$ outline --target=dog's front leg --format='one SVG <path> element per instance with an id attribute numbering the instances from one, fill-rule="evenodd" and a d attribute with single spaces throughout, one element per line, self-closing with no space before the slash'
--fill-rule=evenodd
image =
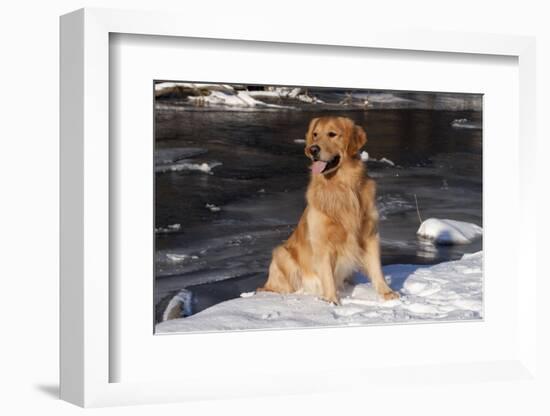
<path id="1" fill-rule="evenodd" d="M 384 277 L 381 266 L 379 239 L 378 234 L 371 234 L 365 238 L 364 243 L 365 249 L 363 255 L 363 267 L 378 294 L 386 300 L 394 299 L 399 297 L 399 294 L 393 291 L 387 284 Z"/>
<path id="2" fill-rule="evenodd" d="M 339 301 L 334 280 L 333 263 L 332 257 L 327 250 L 319 249 L 314 256 L 314 269 L 321 283 L 322 289 L 322 298 L 328 302 L 336 304 L 339 304 Z"/>

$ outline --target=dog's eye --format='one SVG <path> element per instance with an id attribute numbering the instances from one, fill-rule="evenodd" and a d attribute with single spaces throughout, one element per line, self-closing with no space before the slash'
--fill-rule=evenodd
<path id="1" fill-rule="evenodd" d="M 317 132 L 314 132 L 313 135 L 313 137 L 317 137 Z"/>
<path id="2" fill-rule="evenodd" d="M 331 131 L 331 132 L 328 133 L 328 136 L 332 138 L 337 136 L 337 133 Z"/>

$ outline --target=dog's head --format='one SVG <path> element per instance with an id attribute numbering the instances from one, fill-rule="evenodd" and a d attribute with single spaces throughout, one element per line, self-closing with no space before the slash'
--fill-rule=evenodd
<path id="1" fill-rule="evenodd" d="M 353 158 L 357 155 L 358 150 L 366 143 L 367 137 L 363 128 L 355 124 L 351 119 L 344 117 L 320 117 L 311 120 L 306 136 L 306 142 L 305 153 L 313 162 L 311 169 L 314 174 L 327 174 L 336 171 L 346 159 Z"/>

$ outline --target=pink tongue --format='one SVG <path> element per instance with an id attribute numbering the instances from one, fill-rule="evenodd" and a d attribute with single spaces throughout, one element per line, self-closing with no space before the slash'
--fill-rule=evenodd
<path id="1" fill-rule="evenodd" d="M 327 162 L 321 161 L 316 161 L 312 164 L 311 169 L 312 173 L 314 174 L 318 174 L 322 172 L 325 168 L 327 164 Z"/>

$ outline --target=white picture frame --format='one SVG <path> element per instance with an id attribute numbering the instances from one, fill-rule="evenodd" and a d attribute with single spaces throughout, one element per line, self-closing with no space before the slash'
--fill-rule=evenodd
<path id="1" fill-rule="evenodd" d="M 315 26 L 306 31 L 290 27 L 281 32 L 279 27 L 266 24 L 236 35 L 229 24 L 208 28 L 189 19 L 182 25 L 182 16 L 171 13 L 126 11 L 99 9 L 83 9 L 61 17 L 61 301 L 60 320 L 61 398 L 82 407 L 182 401 L 198 399 L 242 397 L 277 394 L 320 393 L 350 389 L 357 384 L 376 386 L 398 378 L 403 385 L 463 382 L 478 383 L 499 380 L 537 383 L 536 365 L 536 286 L 539 275 L 534 262 L 537 220 L 530 209 L 536 198 L 531 178 L 535 171 L 535 90 L 535 39 L 528 37 L 459 33 L 433 33 L 429 31 L 386 31 L 372 27 L 368 30 L 342 26 L 342 31 L 329 33 Z M 518 160 L 519 166 L 518 215 L 521 219 L 518 232 L 517 267 L 510 272 L 516 280 L 521 266 L 523 284 L 517 287 L 517 322 L 523 323 L 511 330 L 510 339 L 517 344 L 509 356 L 492 361 L 484 359 L 465 362 L 418 363 L 413 367 L 385 367 L 333 368 L 313 371 L 286 369 L 254 379 L 222 375 L 214 380 L 202 374 L 187 375 L 186 380 L 167 380 L 140 382 L 112 382 L 111 364 L 119 358 L 110 347 L 110 310 L 116 307 L 110 294 L 114 289 L 108 280 L 112 264 L 109 249 L 110 205 L 110 171 L 113 167 L 109 151 L 109 36 L 114 33 L 178 37 L 273 42 L 284 44 L 320 45 L 461 54 L 503 55 L 517 58 L 519 70 L 519 133 Z M 359 335 L 350 332 L 348 338 Z M 218 337 L 224 334 L 209 334 Z"/>

